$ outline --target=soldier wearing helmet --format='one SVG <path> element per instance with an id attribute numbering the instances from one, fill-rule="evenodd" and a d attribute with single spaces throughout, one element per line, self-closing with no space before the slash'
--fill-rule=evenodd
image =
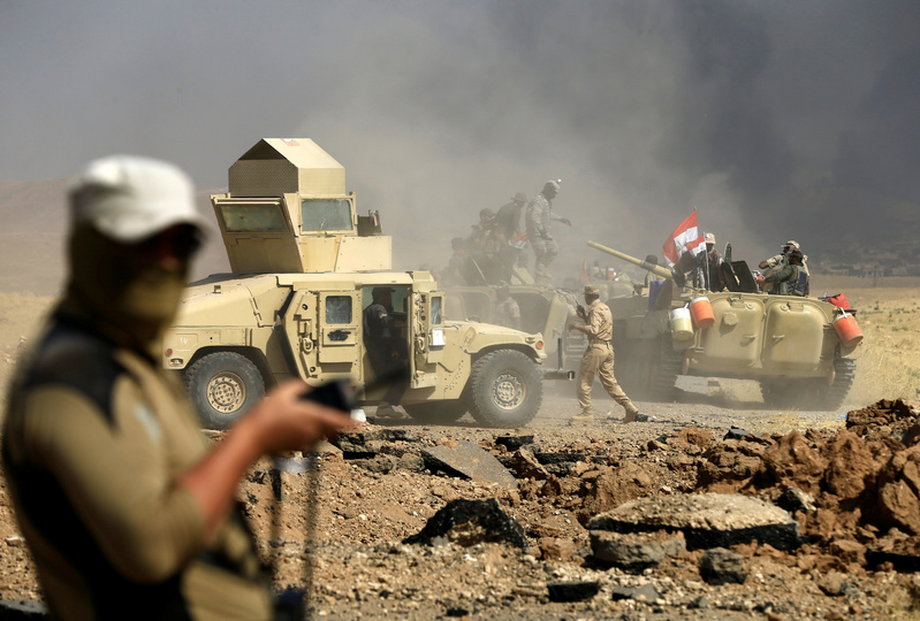
<path id="1" fill-rule="evenodd" d="M 773 256 L 759 263 L 759 268 L 765 270 L 764 275 L 764 290 L 770 292 L 776 282 L 776 278 L 772 276 L 777 272 L 783 269 L 789 262 L 789 255 L 793 250 L 798 251 L 802 254 L 801 262 L 798 269 L 805 274 L 806 280 L 805 287 L 803 295 L 808 295 L 810 291 L 808 281 L 810 281 L 810 274 L 807 263 L 808 256 L 801 252 L 800 244 L 794 240 L 788 240 L 781 246 L 781 253 Z"/>
<path id="2" fill-rule="evenodd" d="M 551 273 L 548 268 L 558 253 L 558 245 L 552 235 L 551 222 L 556 221 L 571 226 L 571 222 L 566 218 L 559 217 L 554 214 L 552 208 L 552 201 L 558 194 L 560 187 L 561 179 L 551 179 L 545 183 L 542 190 L 528 203 L 526 213 L 526 228 L 527 236 L 535 255 L 535 279 L 542 284 L 549 284 L 551 280 Z"/>

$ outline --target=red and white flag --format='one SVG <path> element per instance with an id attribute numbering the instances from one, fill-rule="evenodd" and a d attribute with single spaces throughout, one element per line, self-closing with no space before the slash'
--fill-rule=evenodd
<path id="1" fill-rule="evenodd" d="M 694 255 L 701 253 L 705 248 L 704 237 L 697 225 L 697 213 L 695 209 L 670 235 L 663 244 L 663 255 L 672 267 L 686 251 Z"/>

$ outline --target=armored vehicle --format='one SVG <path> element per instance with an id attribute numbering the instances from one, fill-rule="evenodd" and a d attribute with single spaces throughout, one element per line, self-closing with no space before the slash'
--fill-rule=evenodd
<path id="1" fill-rule="evenodd" d="M 854 379 L 856 361 L 849 357 L 859 344 L 842 342 L 834 328 L 834 321 L 841 315 L 839 308 L 823 300 L 798 296 L 768 295 L 760 292 L 745 262 L 736 261 L 723 264 L 728 290 L 717 292 L 683 289 L 674 284 L 672 271 L 594 242 L 587 242 L 590 246 L 644 268 L 666 283 L 657 300 L 646 295 L 608 300 L 614 316 L 614 344 L 617 355 L 617 376 L 630 396 L 668 400 L 675 398 L 675 381 L 679 374 L 713 377 L 750 379 L 759 381 L 765 403 L 769 405 L 834 409 L 844 401 Z M 682 340 L 673 330 L 669 315 L 673 309 L 687 306 L 700 295 L 708 297 L 714 320 L 709 328 L 694 327 Z"/>
<path id="2" fill-rule="evenodd" d="M 389 351 L 408 372 L 400 402 L 413 417 L 422 422 L 449 422 L 469 411 L 484 426 L 519 426 L 534 418 L 542 399 L 541 364 L 546 357 L 542 336 L 476 322 L 447 320 L 444 315 L 444 296 L 429 273 L 421 271 L 394 272 L 391 268 L 391 238 L 381 234 L 379 213 L 357 216 L 354 193 L 346 193 L 344 167 L 310 139 L 262 139 L 229 169 L 229 192 L 210 197 L 233 273 L 210 276 L 188 287 L 176 323 L 164 341 L 163 365 L 181 372 L 206 427 L 224 428 L 260 398 L 267 387 L 285 378 L 300 377 L 313 386 L 336 378 L 349 378 L 357 386 L 372 383 L 375 377 L 369 357 L 364 311 L 372 302 L 375 288 L 389 289 L 391 303 L 388 339 L 397 345 Z M 361 396 L 364 404 L 378 403 L 387 387 L 378 387 Z"/>

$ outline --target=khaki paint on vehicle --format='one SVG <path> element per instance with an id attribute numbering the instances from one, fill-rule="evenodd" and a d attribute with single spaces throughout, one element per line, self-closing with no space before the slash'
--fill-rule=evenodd
<path id="1" fill-rule="evenodd" d="M 344 376 L 361 385 L 374 379 L 364 344 L 363 310 L 370 304 L 373 287 L 393 287 L 394 310 L 410 378 L 401 402 L 414 417 L 428 421 L 453 420 L 469 410 L 481 424 L 517 426 L 534 418 L 542 398 L 541 365 L 545 357 L 542 336 L 483 323 L 446 320 L 444 295 L 426 271 L 391 271 L 391 238 L 381 234 L 379 214 L 357 215 L 354 193 L 346 193 L 344 168 L 310 139 L 262 139 L 229 168 L 229 193 L 212 195 L 212 203 L 233 273 L 213 275 L 189 286 L 174 327 L 165 339 L 163 365 L 182 372 L 206 425 L 221 427 L 228 425 L 263 393 L 266 387 L 288 377 L 300 377 L 315 386 Z M 383 396 L 384 388 L 364 394 L 364 402 L 373 403 Z"/>

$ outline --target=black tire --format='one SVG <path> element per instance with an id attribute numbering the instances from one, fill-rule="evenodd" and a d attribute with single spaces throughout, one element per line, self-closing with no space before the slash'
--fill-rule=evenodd
<path id="1" fill-rule="evenodd" d="M 200 421 L 204 428 L 220 430 L 228 428 L 245 412 L 262 398 L 265 392 L 265 385 L 263 377 L 254 363 L 239 353 L 223 351 L 204 355 L 185 370 L 185 381 L 192 401 L 198 412 Z"/>
<path id="2" fill-rule="evenodd" d="M 467 412 L 468 408 L 461 400 L 453 400 L 449 401 L 440 401 L 403 405 L 403 406 L 412 419 L 421 424 L 432 425 L 452 423 L 459 419 Z"/>
<path id="3" fill-rule="evenodd" d="M 542 401 L 542 377 L 540 369 L 530 358 L 523 353 L 515 350 L 504 349 L 485 354 L 473 364 L 468 386 L 471 414 L 478 423 L 486 427 L 517 427 L 527 424 L 535 417 Z"/>

